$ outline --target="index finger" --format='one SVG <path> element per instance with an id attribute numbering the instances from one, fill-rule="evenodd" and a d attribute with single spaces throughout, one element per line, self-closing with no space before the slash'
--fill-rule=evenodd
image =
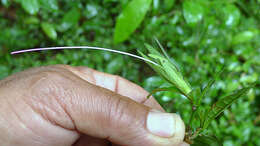
<path id="1" fill-rule="evenodd" d="M 156 109 L 161 110 L 159 111 L 164 111 L 164 110 L 156 100 L 152 97 L 151 96 L 148 100 L 146 97 L 150 94 L 148 92 L 138 85 L 123 78 L 119 76 L 115 75 L 113 75 L 97 71 L 96 70 L 85 67 L 69 67 L 70 70 L 77 75 L 83 79 L 91 83 L 96 85 L 110 90 L 119 94 L 123 96 L 125 96 L 135 101 Z"/>

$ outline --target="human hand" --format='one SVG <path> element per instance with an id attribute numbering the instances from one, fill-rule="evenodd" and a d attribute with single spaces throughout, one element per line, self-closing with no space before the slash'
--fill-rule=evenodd
<path id="1" fill-rule="evenodd" d="M 78 146 L 82 145 L 97 146 L 102 146 L 109 145 L 109 142 L 119 145 L 133 145 L 137 146 L 180 145 L 184 139 L 185 127 L 180 117 L 175 114 L 164 113 L 160 105 L 152 98 L 146 99 L 148 93 L 140 87 L 120 77 L 99 72 L 83 67 L 73 67 L 62 65 L 57 65 L 30 69 L 10 76 L 0 81 L 0 144 L 4 146 L 12 146 L 16 145 L 23 146 L 69 146 L 73 145 Z"/>

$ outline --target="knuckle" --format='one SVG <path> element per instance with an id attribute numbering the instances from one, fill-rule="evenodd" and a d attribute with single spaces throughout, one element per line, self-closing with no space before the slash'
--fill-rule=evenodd
<path id="1" fill-rule="evenodd" d="M 121 80 L 121 82 L 124 81 L 128 81 L 126 79 L 118 75 L 113 75 L 115 78 L 118 85 Z"/>
<path id="2" fill-rule="evenodd" d="M 40 75 L 36 77 L 36 80 L 37 82 L 48 83 L 58 80 L 59 80 L 63 77 L 59 75 L 61 74 L 60 73 L 53 71 L 44 71 L 38 74 Z"/>
<path id="3" fill-rule="evenodd" d="M 33 75 L 32 76 L 29 83 L 29 88 L 33 91 L 37 91 L 41 90 L 41 92 L 46 91 L 51 91 L 53 89 L 61 88 L 63 83 L 61 82 L 66 82 L 67 80 L 65 76 L 61 73 L 54 70 L 45 70 Z M 43 90 L 44 89 L 46 90 Z"/>
<path id="4" fill-rule="evenodd" d="M 73 95 L 72 91 L 67 89 L 70 87 L 71 81 L 72 80 L 68 79 L 68 74 L 66 74 L 66 70 L 57 70 L 56 66 L 49 66 L 45 68 L 44 68 L 37 73 L 33 74 L 30 80 L 31 84 L 29 88 L 29 92 L 27 93 L 26 94 L 25 102 L 34 110 L 38 113 L 45 119 L 56 125 L 64 125 L 64 123 L 70 123 L 69 127 L 73 127 L 72 121 L 69 114 L 67 112 L 67 106 L 69 103 L 70 99 Z M 59 115 L 59 117 L 54 116 L 52 115 Z"/>
<path id="5" fill-rule="evenodd" d="M 123 128 L 119 126 L 125 126 L 130 124 L 131 122 L 132 124 L 132 118 L 129 118 L 132 113 L 129 109 L 131 107 L 131 103 L 124 99 L 119 97 L 120 98 L 116 98 L 110 97 L 113 98 L 111 102 L 110 109 L 109 118 L 110 124 L 113 126 L 117 126 L 114 128 Z M 118 124 L 113 124 L 116 123 Z"/>
<path id="6" fill-rule="evenodd" d="M 123 79 L 121 76 L 117 75 L 113 75 L 115 79 L 119 80 Z"/>

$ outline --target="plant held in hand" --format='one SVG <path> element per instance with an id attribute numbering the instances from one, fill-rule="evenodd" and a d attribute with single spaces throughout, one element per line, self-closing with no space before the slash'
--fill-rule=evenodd
<path id="1" fill-rule="evenodd" d="M 214 84 L 215 80 L 222 72 L 225 69 L 223 68 L 220 72 L 216 73 L 215 78 L 211 80 L 208 83 L 204 88 L 192 88 L 189 83 L 185 80 L 177 66 L 173 60 L 169 57 L 164 49 L 157 39 L 155 39 L 162 52 L 162 53 L 159 52 L 154 48 L 146 43 L 146 47 L 149 52 L 148 56 L 143 54 L 145 53 L 139 52 L 143 57 L 152 61 L 159 65 L 150 64 L 152 63 L 147 62 L 154 70 L 156 72 L 173 86 L 166 88 L 159 88 L 152 91 L 148 98 L 152 94 L 157 92 L 164 91 L 177 92 L 183 95 L 190 101 L 191 109 L 192 109 L 189 122 L 188 123 L 186 131 L 185 140 L 187 142 L 194 145 L 223 145 L 213 136 L 208 135 L 203 133 L 207 128 L 213 119 L 214 120 L 216 118 L 237 99 L 242 96 L 245 95 L 252 86 L 243 88 L 232 93 L 220 99 L 210 107 L 208 105 L 204 106 L 201 103 L 202 100 L 206 95 L 211 86 Z M 194 119 L 199 119 L 199 126 L 193 123 Z"/>
<path id="2" fill-rule="evenodd" d="M 136 58 L 141 59 L 148 63 L 154 70 L 158 74 L 169 83 L 172 85 L 166 88 L 160 88 L 153 90 L 147 98 L 148 98 L 153 94 L 157 92 L 164 91 L 176 92 L 186 97 L 190 101 L 191 109 L 192 109 L 189 121 L 186 124 L 187 129 L 186 130 L 185 141 L 193 145 L 214 145 L 218 146 L 223 144 L 218 142 L 215 136 L 209 135 L 205 132 L 211 121 L 217 117 L 236 100 L 240 97 L 246 94 L 249 89 L 254 86 L 246 87 L 236 91 L 233 93 L 220 99 L 210 107 L 207 104 L 206 106 L 201 104 L 202 99 L 205 97 L 208 91 L 215 81 L 215 78 L 220 75 L 223 69 L 214 76 L 216 77 L 209 81 L 207 85 L 203 88 L 192 88 L 188 81 L 185 79 L 174 61 L 169 57 L 164 49 L 157 39 L 155 39 L 157 43 L 160 48 L 162 53 L 161 53 L 151 46 L 147 44 L 144 44 L 149 52 L 148 56 L 141 52 L 139 52 L 142 57 L 132 54 L 125 52 L 104 48 L 85 46 L 63 47 L 37 48 L 33 49 L 23 50 L 10 53 L 12 54 L 16 54 L 20 53 L 37 51 L 48 50 L 73 49 L 83 49 L 81 48 L 107 51 L 121 54 L 131 56 Z M 194 122 L 197 122 L 193 119 L 199 119 L 199 125 Z"/>

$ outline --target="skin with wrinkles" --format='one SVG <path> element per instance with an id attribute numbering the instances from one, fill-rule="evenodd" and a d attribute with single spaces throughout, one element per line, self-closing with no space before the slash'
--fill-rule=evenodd
<path id="1" fill-rule="evenodd" d="M 62 65 L 57 65 L 30 69 L 19 73 L 0 81 L 0 144 L 6 146 L 11 146 L 15 145 L 24 146 L 72 146 L 70 145 L 79 146 L 83 145 L 98 146 L 104 146 L 110 143 L 121 145 L 178 145 L 182 142 L 184 135 L 184 125 L 181 126 L 174 136 L 169 138 L 159 137 L 151 134 L 147 131 L 145 123 L 148 112 L 152 109 L 163 110 L 159 104 L 153 98 L 145 99 L 148 93 L 139 86 L 120 77 L 103 73 L 84 67 L 73 67 Z M 179 123 L 183 123 L 179 117 L 177 119 Z"/>

